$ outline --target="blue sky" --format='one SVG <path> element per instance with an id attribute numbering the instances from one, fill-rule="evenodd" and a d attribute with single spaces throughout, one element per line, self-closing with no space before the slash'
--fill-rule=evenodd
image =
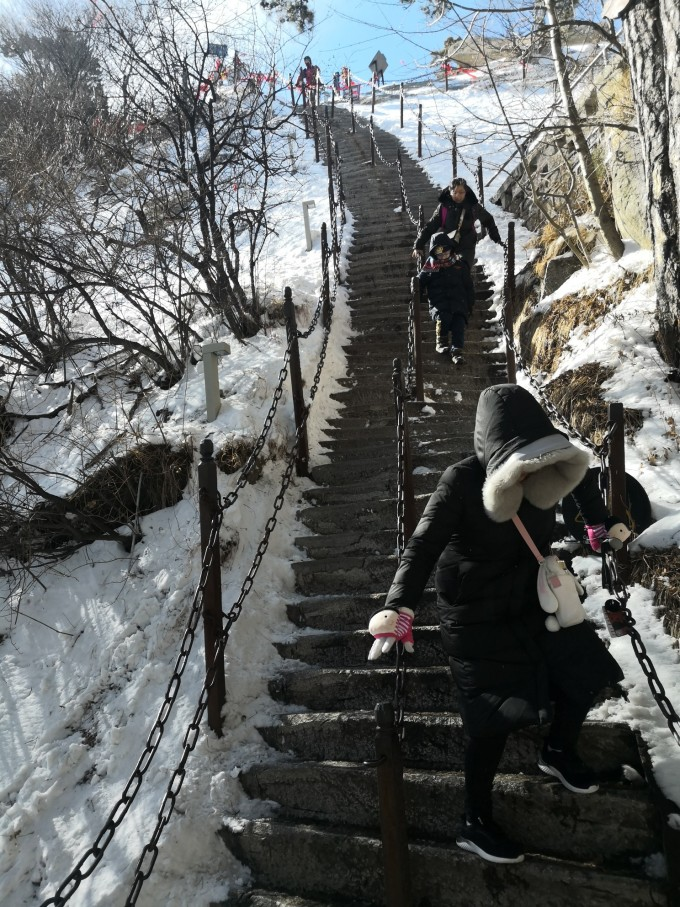
<path id="1" fill-rule="evenodd" d="M 309 53 L 316 64 L 320 66 L 324 81 L 330 81 L 333 72 L 347 65 L 359 76 L 369 79 L 368 64 L 379 49 L 389 61 L 385 81 L 398 81 L 414 77 L 424 72 L 431 58 L 428 51 L 442 48 L 447 35 L 451 34 L 451 28 L 439 23 L 429 25 L 418 3 L 406 9 L 398 0 L 365 0 L 360 4 L 343 4 L 335 0 L 312 0 L 311 4 L 315 12 L 315 26 L 309 34 L 300 36 L 294 40 L 299 45 L 301 54 Z"/>

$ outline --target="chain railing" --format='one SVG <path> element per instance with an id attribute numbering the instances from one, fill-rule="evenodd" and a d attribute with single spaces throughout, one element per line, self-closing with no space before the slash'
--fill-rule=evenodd
<path id="1" fill-rule="evenodd" d="M 505 253 L 504 276 L 505 298 L 501 314 L 502 329 L 514 363 L 521 369 L 523 376 L 532 386 L 552 420 L 596 455 L 600 459 L 599 482 L 600 492 L 612 515 L 625 504 L 625 465 L 623 461 L 623 408 L 615 421 L 610 415 L 602 441 L 598 444 L 573 426 L 565 415 L 550 399 L 543 386 L 532 374 L 515 343 L 512 328 L 512 319 L 514 315 L 514 225 L 511 221 Z M 627 553 L 618 559 L 606 543 L 603 547 L 602 576 L 602 587 L 607 589 L 612 597 L 604 605 L 604 615 L 608 630 L 614 636 L 629 635 L 636 657 L 647 680 L 654 700 L 667 721 L 670 732 L 680 746 L 680 717 L 666 695 L 656 670 L 647 653 L 628 605 L 630 596 L 622 574 L 622 563 L 627 564 Z M 611 471 L 612 441 L 617 436 L 622 450 L 615 476 Z"/>
<path id="2" fill-rule="evenodd" d="M 242 585 L 239 597 L 225 617 L 212 663 L 208 666 L 194 716 L 184 736 L 183 753 L 168 785 L 154 830 L 140 857 L 126 907 L 136 903 L 145 880 L 150 876 L 158 854 L 158 842 L 171 816 L 186 773 L 186 763 L 197 742 L 202 718 L 209 704 L 209 694 L 216 681 L 231 627 L 240 614 L 268 546 L 286 491 L 289 487 L 299 448 L 309 416 L 311 403 L 317 394 L 327 353 L 334 304 L 341 278 L 338 260 L 345 222 L 344 199 L 341 187 L 340 158 L 336 152 L 336 167 L 339 189 L 336 201 L 331 200 L 330 206 L 334 231 L 334 249 L 322 248 L 322 270 L 327 273 L 330 257 L 334 250 L 334 284 L 331 292 L 322 291 L 309 327 L 306 331 L 288 330 L 288 341 L 277 383 L 262 429 L 232 491 L 219 501 L 211 523 L 198 584 L 193 599 L 179 654 L 158 715 L 148 735 L 145 747 L 130 778 L 94 842 L 83 854 L 74 868 L 52 896 L 42 902 L 41 907 L 63 907 L 85 879 L 93 873 L 135 799 L 160 743 L 166 725 L 178 696 L 182 678 L 191 652 L 204 602 L 204 596 L 215 558 L 219 556 L 219 534 L 225 512 L 235 503 L 261 453 L 272 425 L 288 374 L 292 346 L 300 339 L 307 339 L 316 327 L 322 314 L 324 336 L 309 394 L 310 404 L 302 410 L 297 421 L 295 439 L 274 505 L 274 512 L 267 522 L 252 565 Z M 342 226 L 336 229 L 339 218 Z"/>

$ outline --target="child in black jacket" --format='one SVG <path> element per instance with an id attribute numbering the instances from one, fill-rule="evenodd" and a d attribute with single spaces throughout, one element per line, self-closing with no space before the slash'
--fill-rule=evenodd
<path id="1" fill-rule="evenodd" d="M 432 237 L 430 255 L 418 277 L 421 291 L 427 291 L 430 314 L 436 325 L 436 352 L 443 355 L 450 352 L 453 363 L 461 362 L 464 343 L 465 326 L 474 303 L 474 289 L 469 267 L 464 258 L 454 252 L 454 242 L 444 233 L 439 233 Z"/>

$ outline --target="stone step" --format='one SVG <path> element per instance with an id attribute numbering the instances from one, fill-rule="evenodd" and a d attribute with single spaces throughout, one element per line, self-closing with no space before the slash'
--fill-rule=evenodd
<path id="1" fill-rule="evenodd" d="M 486 907 L 491 904 L 501 907 L 529 904 L 545 907 L 573 907 L 578 904 L 594 907 L 658 907 L 665 903 L 666 893 L 662 883 L 630 871 L 605 871 L 589 864 L 530 855 L 523 863 L 496 867 L 452 845 L 417 841 L 410 844 L 410 863 L 414 904 L 441 907 Z M 382 848 L 378 836 L 357 835 L 345 826 L 318 827 L 314 825 L 268 819 L 245 819 L 232 822 L 220 832 L 227 847 L 240 860 L 252 868 L 260 885 L 270 886 L 311 898 L 344 898 L 348 906 L 384 905 Z"/>
<path id="2" fill-rule="evenodd" d="M 346 504 L 361 503 L 365 504 L 388 499 L 394 501 L 397 491 L 397 482 L 395 474 L 394 481 L 389 482 L 384 488 L 381 484 L 368 483 L 364 481 L 351 484 L 335 485 L 319 485 L 314 488 L 306 489 L 301 494 L 302 499 L 312 504 L 322 505 L 331 504 Z M 416 473 L 413 477 L 414 491 L 416 496 L 425 495 L 429 496 L 436 489 L 441 472 L 434 470 L 426 473 Z M 468 451 L 465 455 L 470 455 L 473 451 Z"/>
<path id="3" fill-rule="evenodd" d="M 332 485 L 353 484 L 364 479 L 387 490 L 393 488 L 396 477 L 396 455 L 392 463 L 379 460 L 356 460 L 352 462 L 344 462 L 323 464 L 312 467 L 310 474 L 313 481 L 319 484 Z M 450 451 L 438 453 L 427 453 L 420 449 L 412 451 L 412 461 L 414 469 L 426 467 L 440 474 L 450 465 L 462 458 L 464 453 L 463 440 L 460 439 L 457 451 L 453 445 Z"/>
<path id="4" fill-rule="evenodd" d="M 307 507 L 299 511 L 297 517 L 300 522 L 314 532 L 322 534 L 331 534 L 344 531 L 349 527 L 360 528 L 369 531 L 396 528 L 397 505 L 395 500 L 388 498 L 383 500 L 368 502 L 361 501 L 357 503 L 349 504 L 342 503 L 334 505 Z M 416 499 L 416 514 L 420 516 L 429 496 L 423 496 Z"/>
<path id="5" fill-rule="evenodd" d="M 362 456 L 382 457 L 385 462 L 393 465 L 396 461 L 397 447 L 396 440 L 385 439 L 381 445 L 361 446 L 361 439 L 358 435 L 347 441 L 329 442 L 322 452 L 329 457 L 330 462 L 338 463 L 343 462 L 352 462 L 356 455 L 358 446 Z M 462 445 L 468 443 L 471 432 L 474 426 L 468 423 L 466 432 L 461 426 L 457 433 L 441 438 L 418 439 L 412 436 L 410 440 L 410 447 L 414 458 L 426 457 L 431 454 L 460 450 Z M 351 445 L 355 447 L 354 452 Z"/>
<path id="6" fill-rule="evenodd" d="M 416 446 L 422 446 L 434 442 L 443 442 L 459 435 L 467 429 L 467 438 L 471 436 L 475 420 L 469 415 L 452 418 L 446 421 L 433 419 L 429 421 L 425 418 L 418 420 L 409 419 L 411 443 Z M 320 448 L 329 453 L 340 454 L 345 450 L 356 450 L 357 442 L 366 437 L 366 431 L 362 429 L 346 429 L 331 427 L 322 429 L 325 438 L 318 442 Z M 393 416 L 393 424 L 370 428 L 370 436 L 376 447 L 384 444 L 388 446 L 396 442 L 396 420 Z"/>
<path id="7" fill-rule="evenodd" d="M 548 777 L 519 774 L 498 776 L 494 786 L 494 816 L 511 838 L 518 842 L 526 852 L 626 869 L 632 859 L 648 856 L 656 850 L 659 831 L 657 819 L 646 784 L 640 779 L 637 786 L 624 782 L 605 784 L 593 796 L 576 796 Z M 249 796 L 281 804 L 276 816 L 291 821 L 351 826 L 372 834 L 379 834 L 376 810 L 378 800 L 377 773 L 346 762 L 296 762 L 256 765 L 239 776 Z M 458 818 L 464 811 L 463 776 L 461 772 L 408 770 L 404 774 L 404 799 L 409 840 L 427 838 L 432 841 L 454 842 Z"/>
<path id="8" fill-rule="evenodd" d="M 347 907 L 346 901 L 330 900 L 326 899 L 322 901 L 303 898 L 278 891 L 268 890 L 260 888 L 236 894 L 225 902 L 211 902 L 210 907 Z M 355 907 L 363 907 L 358 902 Z"/>
<path id="9" fill-rule="evenodd" d="M 300 670 L 287 670 L 269 685 L 270 693 L 277 700 L 314 710 L 328 709 L 331 704 L 338 710 L 372 710 L 378 702 L 392 701 L 395 687 L 395 669 L 373 666 L 341 669 L 319 668 L 308 668 Z M 408 668 L 406 700 L 408 709 L 413 711 L 448 712 L 457 708 L 457 691 L 449 668 L 444 666 L 426 667 L 412 667 Z"/>
<path id="10" fill-rule="evenodd" d="M 293 562 L 292 566 L 295 575 L 296 589 L 301 593 L 310 595 L 327 594 L 335 594 L 341 591 L 376 592 L 387 591 L 396 570 L 396 556 L 364 556 L 354 557 L 345 555 L 341 557 L 335 556 L 328 558 Z"/>
<path id="11" fill-rule="evenodd" d="M 339 626 L 348 631 L 366 629 L 370 616 L 381 607 L 385 599 L 385 592 L 367 593 L 359 592 L 355 594 L 344 594 L 312 596 L 305 596 L 287 606 L 288 617 L 295 625 L 336 632 Z M 433 588 L 426 588 L 418 605 L 418 624 L 424 626 L 430 626 L 438 622 L 436 611 L 436 596 Z"/>
<path id="12" fill-rule="evenodd" d="M 276 724 L 257 728 L 264 740 L 275 749 L 307 760 L 318 761 L 330 760 L 358 763 L 374 759 L 376 722 L 373 711 L 299 713 L 282 715 Z M 460 716 L 450 712 L 410 713 L 407 706 L 402 747 L 404 766 L 430 770 L 463 771 L 465 738 Z M 622 765 L 629 766 L 642 776 L 642 769 L 634 735 L 626 725 L 586 720 L 579 738 L 579 752 L 584 761 L 604 780 L 620 780 Z M 537 726 L 514 732 L 509 737 L 499 769 L 501 773 L 538 775 L 537 755 L 542 745 L 543 733 Z"/>
<path id="13" fill-rule="evenodd" d="M 396 519 L 394 528 L 363 530 L 355 528 L 331 534 L 308 536 L 300 536 L 295 538 L 295 545 L 306 553 L 308 557 L 313 559 L 330 558 L 347 554 L 354 557 L 360 555 L 395 554 L 397 542 Z"/>
<path id="14" fill-rule="evenodd" d="M 373 640 L 366 628 L 352 631 L 321 631 L 298 636 L 295 640 L 274 644 L 282 658 L 298 660 L 309 665 L 318 665 L 327 668 L 365 666 Z M 422 616 L 418 613 L 416 623 L 416 641 L 415 650 L 408 658 L 408 664 L 417 667 L 441 666 L 447 664 L 447 657 L 442 647 L 440 630 L 438 626 L 425 627 L 421 624 Z M 391 653 L 382 663 L 390 663 L 394 657 Z M 389 587 L 390 579 L 385 587 L 385 594 Z M 369 623 L 367 618 L 364 628 Z"/>

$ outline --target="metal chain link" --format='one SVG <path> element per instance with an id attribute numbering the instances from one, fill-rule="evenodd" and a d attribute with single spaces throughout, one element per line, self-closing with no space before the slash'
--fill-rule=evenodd
<path id="1" fill-rule="evenodd" d="M 374 127 L 373 123 L 369 120 L 369 129 L 375 150 L 376 150 L 378 156 L 382 163 L 389 167 L 398 167 L 398 161 L 388 162 L 384 157 L 381 152 L 375 136 Z"/>
<path id="2" fill-rule="evenodd" d="M 415 218 L 409 206 L 408 197 L 406 190 L 403 173 L 403 169 L 400 161 L 397 161 L 397 169 L 403 198 L 407 214 L 413 226 L 418 227 L 418 219 Z"/>
<path id="3" fill-rule="evenodd" d="M 628 606 L 630 594 L 625 584 L 618 573 L 615 555 L 604 547 L 602 554 L 603 567 L 602 572 L 602 584 L 614 598 L 607 601 L 604 607 L 607 622 L 610 626 L 613 617 L 616 622 L 616 627 L 621 629 L 614 632 L 613 635 L 629 635 L 634 652 L 648 683 L 653 698 L 667 722 L 670 731 L 677 744 L 680 745 L 680 717 L 667 696 L 664 687 L 648 654 L 639 632 L 635 627 L 636 622 Z"/>
<path id="4" fill-rule="evenodd" d="M 90 876 L 101 860 L 116 831 L 135 799 L 160 743 L 165 726 L 178 695 L 181 682 L 195 638 L 196 630 L 202 610 L 203 595 L 218 544 L 222 518 L 221 508 L 213 517 L 198 585 L 192 601 L 188 622 L 183 636 L 180 651 L 158 715 L 148 735 L 145 747 L 120 797 L 111 810 L 105 823 L 91 847 L 85 852 L 69 875 L 58 888 L 54 895 L 42 902 L 41 907 L 55 906 L 62 907 L 71 897 L 84 879 Z"/>
<path id="5" fill-rule="evenodd" d="M 215 658 L 205 677 L 195 712 L 184 738 L 182 756 L 168 783 L 155 828 L 143 850 L 138 862 L 132 887 L 125 903 L 125 907 L 136 904 L 144 882 L 151 874 L 159 852 L 158 844 L 164 828 L 168 823 L 175 808 L 177 797 L 181 789 L 186 772 L 186 763 L 198 740 L 201 721 L 207 707 L 209 691 L 216 679 L 219 660 L 226 646 L 232 626 L 241 615 L 244 602 L 253 587 L 254 581 L 267 549 L 271 535 L 277 523 L 279 513 L 283 506 L 285 494 L 290 484 L 302 433 L 308 417 L 308 409 L 296 433 L 279 491 L 274 501 L 272 516 L 268 519 L 251 566 L 242 584 L 239 596 L 228 612 L 222 616 L 225 620 Z"/>
<path id="6" fill-rule="evenodd" d="M 74 869 L 59 887 L 54 895 L 42 903 L 41 907 L 63 907 L 80 885 L 95 869 L 134 800 L 159 745 L 165 726 L 178 695 L 181 681 L 192 647 L 202 608 L 202 598 L 218 541 L 224 513 L 234 503 L 261 451 L 274 418 L 288 372 L 292 339 L 284 353 L 284 362 L 263 429 L 249 458 L 242 470 L 235 489 L 222 501 L 218 501 L 218 510 L 214 517 L 198 583 L 179 655 L 158 716 L 148 736 L 146 746 L 129 781 L 94 843 L 83 855 Z M 264 535 L 238 600 L 226 616 L 227 624 L 221 635 L 216 658 L 206 675 L 195 715 L 185 734 L 182 758 L 168 786 L 154 834 L 144 849 L 138 865 L 133 886 L 126 904 L 135 904 L 144 881 L 150 875 L 158 853 L 158 841 L 174 809 L 175 801 L 183 782 L 186 762 L 197 741 L 202 717 L 207 707 L 208 693 L 215 680 L 218 660 L 226 644 L 230 627 L 240 614 L 243 602 L 249 591 L 268 545 L 270 535 L 276 523 L 276 515 L 283 505 L 283 496 L 290 483 L 302 429 L 306 424 L 309 412 L 309 406 L 296 436 L 282 484 L 274 504 L 275 513 L 267 522 Z M 339 268 L 336 268 L 336 281 L 331 299 L 329 324 L 324 328 L 324 338 L 310 394 L 310 402 L 317 393 L 326 357 L 334 302 L 340 280 Z M 303 336 L 309 336 L 318 322 L 319 304 L 309 331 Z M 142 868 L 147 854 L 151 854 L 150 864 L 146 869 Z M 333 213 L 337 217 L 338 204 Z"/>

